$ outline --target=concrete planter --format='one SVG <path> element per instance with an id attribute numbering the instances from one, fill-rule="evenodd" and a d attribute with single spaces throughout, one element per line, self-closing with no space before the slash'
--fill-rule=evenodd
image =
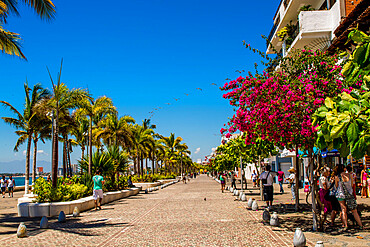
<path id="1" fill-rule="evenodd" d="M 58 216 L 62 210 L 66 215 L 71 214 L 76 206 L 79 210 L 81 212 L 94 208 L 94 201 L 92 196 L 88 197 L 82 198 L 77 200 L 65 202 L 41 203 L 30 203 L 28 202 L 18 203 L 18 216 L 25 217 L 40 217 L 44 216 L 48 217 L 53 216 Z M 140 187 L 138 188 L 133 188 L 126 190 L 105 193 L 103 199 L 102 204 L 110 202 L 123 198 L 131 196 L 138 194 L 141 189 Z"/>
<path id="2" fill-rule="evenodd" d="M 36 217 L 49 216 L 50 214 L 49 209 L 50 211 L 50 203 L 30 203 L 28 204 L 29 208 L 29 217 Z"/>

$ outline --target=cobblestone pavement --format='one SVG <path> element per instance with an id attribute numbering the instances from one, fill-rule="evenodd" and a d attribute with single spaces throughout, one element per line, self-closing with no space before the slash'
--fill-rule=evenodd
<path id="1" fill-rule="evenodd" d="M 50 229 L 44 230 L 37 229 L 30 231 L 28 238 L 18 239 L 15 234 L 0 235 L 0 242 L 6 246 L 133 246 L 291 246 L 293 233 L 278 228 L 274 229 L 261 223 L 261 211 L 255 212 L 244 209 L 246 204 L 233 200 L 231 193 L 221 193 L 219 184 L 204 174 L 186 184 L 179 183 L 149 194 L 140 194 L 136 196 L 120 200 L 103 206 L 103 210 L 83 212 L 77 219 L 67 216 L 67 223 L 62 224 L 57 222 L 55 218 L 50 220 Z"/>

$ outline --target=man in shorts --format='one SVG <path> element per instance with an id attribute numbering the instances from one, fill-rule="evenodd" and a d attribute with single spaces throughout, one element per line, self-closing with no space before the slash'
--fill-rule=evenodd
<path id="1" fill-rule="evenodd" d="M 97 208 L 101 209 L 101 204 L 103 197 L 103 192 L 102 187 L 105 181 L 104 180 L 103 176 L 101 176 L 101 172 L 99 169 L 96 173 L 96 174 L 92 179 L 94 183 L 93 193 L 93 197 L 95 204 L 95 210 L 99 209 Z M 98 199 L 99 197 L 99 201 L 98 203 Z"/>
<path id="2" fill-rule="evenodd" d="M 1 190 L 2 196 L 4 199 L 6 190 L 7 184 L 7 180 L 6 180 L 4 175 L 3 174 L 1 181 L 0 179 L 1 185 Z"/>
<path id="3" fill-rule="evenodd" d="M 260 175 L 260 179 L 262 180 L 263 188 L 263 198 L 265 202 L 266 200 L 267 207 L 268 207 L 272 206 L 273 198 L 273 179 L 275 175 L 275 172 L 271 171 L 271 167 L 270 165 L 266 165 L 265 171 Z"/>
<path id="4" fill-rule="evenodd" d="M 13 194 L 15 186 L 15 180 L 11 177 L 13 176 L 10 176 L 7 182 L 9 197 L 13 197 Z"/>

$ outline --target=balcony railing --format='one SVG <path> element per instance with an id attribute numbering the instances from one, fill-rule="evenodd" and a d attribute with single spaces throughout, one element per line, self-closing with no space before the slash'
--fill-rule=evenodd
<path id="1" fill-rule="evenodd" d="M 290 1 L 291 0 L 284 0 L 283 3 L 285 10 L 287 8 Z"/>
<path id="2" fill-rule="evenodd" d="M 272 28 L 268 37 L 268 40 L 266 42 L 266 48 L 268 48 L 269 44 L 271 41 L 273 37 L 273 34 L 274 36 L 276 30 L 278 26 L 278 24 L 274 24 L 274 26 Z"/>

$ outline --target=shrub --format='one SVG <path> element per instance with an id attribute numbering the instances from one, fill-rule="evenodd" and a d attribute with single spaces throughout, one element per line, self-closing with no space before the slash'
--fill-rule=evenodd
<path id="1" fill-rule="evenodd" d="M 36 180 L 34 187 L 34 193 L 38 195 L 35 201 L 40 203 L 45 202 L 49 202 L 68 201 L 75 200 L 81 198 L 90 194 L 87 186 L 82 184 L 76 183 L 74 179 L 68 179 L 58 178 L 57 188 L 52 188 L 51 182 L 47 182 L 44 178 L 41 177 Z"/>

